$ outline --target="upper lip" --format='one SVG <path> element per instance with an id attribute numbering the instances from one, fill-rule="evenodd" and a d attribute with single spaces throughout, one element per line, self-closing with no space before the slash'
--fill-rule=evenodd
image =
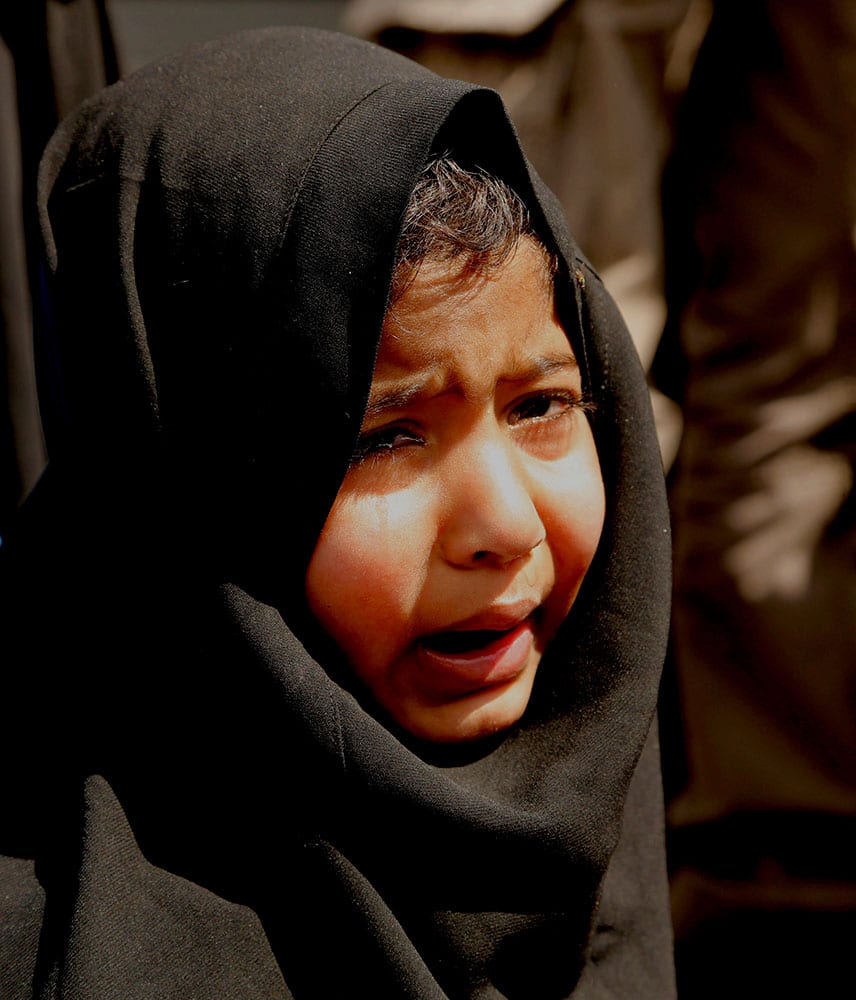
<path id="1" fill-rule="evenodd" d="M 532 615 L 535 610 L 540 606 L 540 601 L 529 599 L 525 599 L 503 604 L 493 605 L 463 619 L 451 623 L 440 629 L 436 629 L 424 637 L 455 631 L 507 631 L 515 627 Z"/>

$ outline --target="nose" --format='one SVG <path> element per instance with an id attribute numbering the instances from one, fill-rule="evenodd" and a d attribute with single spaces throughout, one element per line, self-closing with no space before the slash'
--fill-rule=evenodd
<path id="1" fill-rule="evenodd" d="M 532 489 L 521 462 L 508 445 L 497 443 L 460 456 L 450 473 L 450 482 L 446 483 L 447 510 L 441 530 L 440 549 L 446 561 L 458 567 L 471 568 L 486 566 L 503 567 L 529 554 L 545 540 L 546 530 L 534 501 Z"/>

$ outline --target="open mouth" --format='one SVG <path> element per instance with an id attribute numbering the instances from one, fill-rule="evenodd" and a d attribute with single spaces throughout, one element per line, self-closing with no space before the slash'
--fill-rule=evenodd
<path id="1" fill-rule="evenodd" d="M 488 686 L 503 684 L 517 677 L 529 661 L 534 647 L 535 631 L 534 615 L 530 614 L 507 629 L 459 629 L 435 633 L 421 638 L 417 647 L 426 682 L 439 691 L 451 694 L 463 694 Z"/>
<path id="2" fill-rule="evenodd" d="M 427 637 L 421 641 L 425 648 L 441 654 L 453 655 L 481 650 L 508 635 L 513 629 L 506 630 L 468 630 L 441 632 Z"/>

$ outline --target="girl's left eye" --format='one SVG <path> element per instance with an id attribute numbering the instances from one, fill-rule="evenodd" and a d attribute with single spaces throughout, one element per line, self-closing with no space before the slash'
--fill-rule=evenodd
<path id="1" fill-rule="evenodd" d="M 358 441 L 352 459 L 352 466 L 371 458 L 384 457 L 404 448 L 424 445 L 424 440 L 417 432 L 405 426 L 393 425 L 363 434 Z"/>
<path id="2" fill-rule="evenodd" d="M 528 397 L 516 404 L 509 414 L 509 424 L 514 425 L 533 420 L 553 419 L 561 416 L 573 408 L 581 404 L 581 399 L 576 393 L 563 391 L 559 392 L 539 393 Z"/>

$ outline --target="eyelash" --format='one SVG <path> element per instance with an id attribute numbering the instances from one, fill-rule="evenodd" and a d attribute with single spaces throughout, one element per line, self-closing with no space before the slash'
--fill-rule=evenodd
<path id="1" fill-rule="evenodd" d="M 512 416 L 527 408 L 547 403 L 548 411 L 550 405 L 558 402 L 566 405 L 557 413 L 534 413 L 516 420 L 509 419 L 509 423 L 514 426 L 527 420 L 547 421 L 561 418 L 566 412 L 580 410 L 590 413 L 594 408 L 594 403 L 589 399 L 572 390 L 553 390 L 549 391 L 536 392 L 517 403 L 511 412 Z"/>
<path id="2" fill-rule="evenodd" d="M 392 455 L 402 447 L 415 446 L 423 446 L 425 442 L 416 432 L 396 424 L 373 431 L 361 436 L 358 441 L 351 462 L 352 467 L 371 459 L 379 459 Z M 405 444 L 395 445 L 395 438 L 403 435 L 408 438 Z"/>
<path id="3" fill-rule="evenodd" d="M 539 423 L 561 419 L 570 411 L 592 412 L 596 405 L 589 399 L 571 390 L 553 390 L 533 393 L 515 404 L 509 417 L 509 424 L 514 427 L 531 421 Z M 387 456 L 392 457 L 402 448 L 424 446 L 425 441 L 419 433 L 401 424 L 392 424 L 367 433 L 360 437 L 351 460 L 352 467 L 370 460 L 381 460 Z M 548 412 L 553 403 L 565 404 L 558 413 L 530 413 L 533 407 L 545 405 Z M 398 444 L 394 443 L 398 437 L 406 437 L 405 442 Z M 524 412 L 529 407 L 530 416 Z M 516 414 L 518 419 L 512 419 Z"/>

